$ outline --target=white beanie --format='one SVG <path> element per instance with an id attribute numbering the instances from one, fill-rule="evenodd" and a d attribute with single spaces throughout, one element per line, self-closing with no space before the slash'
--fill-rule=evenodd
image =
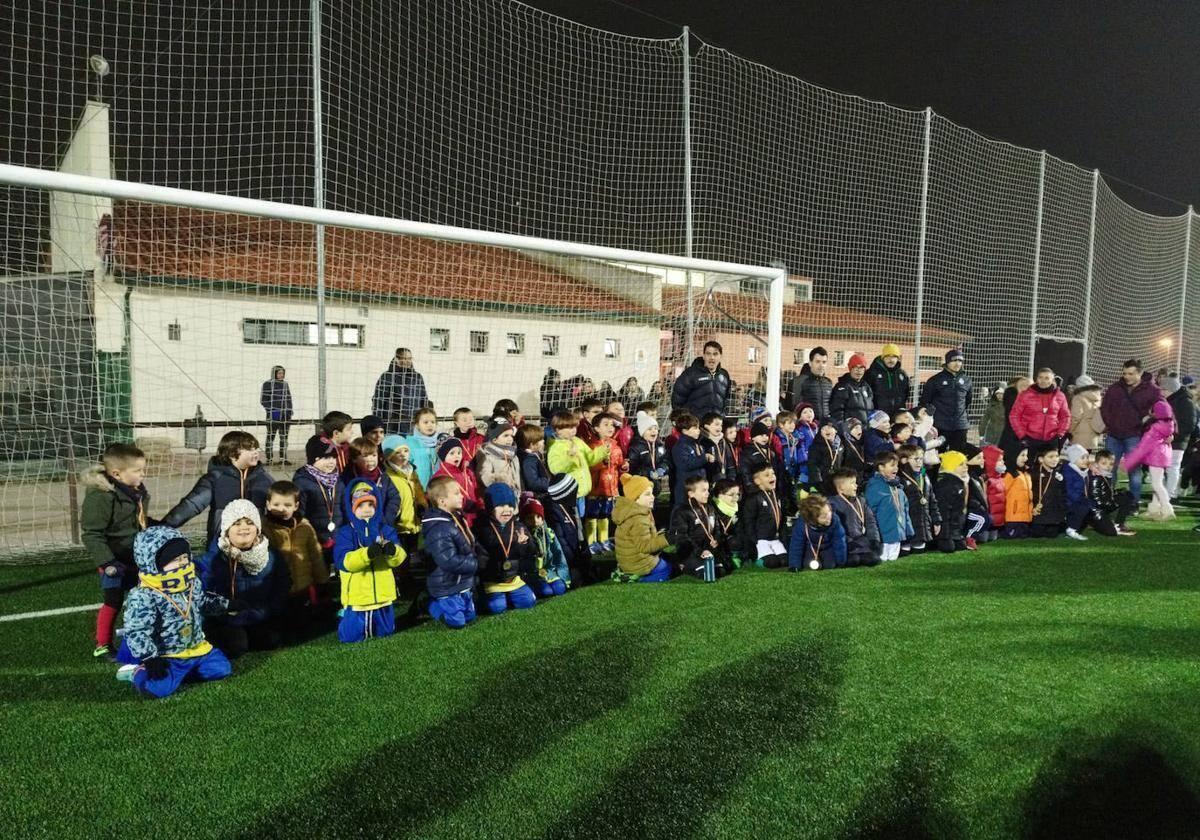
<path id="1" fill-rule="evenodd" d="M 1074 380 L 1074 384 L 1077 388 L 1095 386 L 1095 381 L 1089 376 L 1085 374 L 1081 374 Z"/>
<path id="2" fill-rule="evenodd" d="M 220 519 L 220 535 L 225 536 L 230 528 L 241 519 L 249 519 L 260 532 L 262 530 L 261 517 L 258 509 L 251 501 L 244 499 L 238 499 L 229 503 L 222 511 Z"/>
<path id="3" fill-rule="evenodd" d="M 644 411 L 638 411 L 636 417 L 636 426 L 638 434 L 642 436 L 651 428 L 657 428 L 659 424 L 655 417 Z"/>
<path id="4" fill-rule="evenodd" d="M 1088 450 L 1080 444 L 1071 444 L 1064 449 L 1063 453 L 1069 464 L 1073 465 L 1088 455 Z"/>

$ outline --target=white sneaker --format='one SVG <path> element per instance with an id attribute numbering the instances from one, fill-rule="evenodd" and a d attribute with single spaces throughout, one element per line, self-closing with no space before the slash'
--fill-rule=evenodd
<path id="1" fill-rule="evenodd" d="M 139 666 L 132 664 L 127 664 L 119 667 L 116 673 L 116 680 L 124 682 L 131 682 L 133 678 L 134 673 Z"/>
<path id="2" fill-rule="evenodd" d="M 1085 536 L 1074 529 L 1068 528 L 1066 531 L 1066 536 L 1072 539 L 1080 541 L 1087 541 L 1088 537 Z"/>

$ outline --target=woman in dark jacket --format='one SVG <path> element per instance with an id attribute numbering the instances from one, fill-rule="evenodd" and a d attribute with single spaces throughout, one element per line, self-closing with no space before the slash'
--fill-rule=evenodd
<path id="1" fill-rule="evenodd" d="M 1019 442 L 1013 430 L 1010 419 L 1012 408 L 1021 392 L 1031 386 L 1032 382 L 1030 377 L 1021 376 L 1010 380 L 1008 385 L 1003 394 L 1003 407 L 1004 427 L 998 444 L 1006 454 L 1016 449 Z"/>

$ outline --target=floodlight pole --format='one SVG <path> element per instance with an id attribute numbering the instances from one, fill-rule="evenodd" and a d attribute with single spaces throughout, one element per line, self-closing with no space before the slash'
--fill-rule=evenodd
<path id="1" fill-rule="evenodd" d="M 310 15 L 312 66 L 312 95 L 314 154 L 313 202 L 316 209 L 324 209 L 321 62 L 321 0 L 310 0 Z M 327 363 L 325 294 L 325 250 L 324 225 L 318 223 L 315 228 L 316 292 L 318 413 L 322 418 L 327 412 Z"/>
<path id="2" fill-rule="evenodd" d="M 1180 303 L 1179 325 L 1177 343 L 1176 373 L 1182 374 L 1182 358 L 1183 342 L 1189 273 L 1191 234 L 1193 211 L 1193 207 L 1189 204 L 1185 218 L 1185 234 Z"/>
<path id="3" fill-rule="evenodd" d="M 924 140 L 919 215 L 919 230 L 916 284 L 916 305 L 914 343 L 914 353 L 913 400 L 914 404 L 918 401 L 921 389 L 920 378 L 924 288 L 926 256 L 927 222 L 932 115 L 932 108 L 928 106 L 925 110 L 924 127 Z"/>
<path id="4" fill-rule="evenodd" d="M 682 36 L 682 102 L 684 157 L 684 170 L 683 175 L 685 223 L 685 256 L 689 258 L 693 257 L 692 159 L 691 127 L 690 120 L 691 85 L 690 72 L 690 28 L 684 25 Z M 683 362 L 686 366 L 695 350 L 695 314 L 694 293 L 691 272 L 685 272 L 687 321 L 685 334 L 686 352 Z"/>
<path id="5" fill-rule="evenodd" d="M 1029 369 L 1031 376 L 1034 370 L 1036 349 L 1042 239 L 1044 207 L 1044 194 L 1046 159 L 1046 153 L 1044 149 L 1039 155 L 1039 174 L 1037 208 L 1031 296 L 1031 321 L 1029 351 Z"/>
<path id="6" fill-rule="evenodd" d="M 1082 369 L 1085 374 L 1088 369 L 1088 360 L 1090 345 L 1090 322 L 1095 246 L 1099 169 L 1094 169 L 1092 175 L 1092 190 L 1087 261 L 1086 270 L 1086 281 L 1082 335 L 1083 339 L 1083 350 Z"/>

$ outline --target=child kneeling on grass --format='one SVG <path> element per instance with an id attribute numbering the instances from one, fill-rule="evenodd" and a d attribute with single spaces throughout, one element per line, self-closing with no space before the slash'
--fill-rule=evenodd
<path id="1" fill-rule="evenodd" d="M 481 550 L 481 574 L 489 612 L 497 615 L 509 609 L 528 609 L 536 605 L 537 597 L 521 576 L 522 570 L 528 570 L 532 564 L 533 548 L 528 530 L 517 519 L 517 497 L 512 487 L 501 481 L 488 486 L 484 494 L 489 515 L 475 523 L 476 542 Z"/>
<path id="2" fill-rule="evenodd" d="M 732 571 L 732 564 L 727 541 L 723 541 L 714 506 L 710 502 L 709 482 L 702 476 L 693 476 L 685 481 L 686 504 L 675 507 L 671 514 L 668 536 L 669 541 L 678 548 L 677 562 L 682 571 L 702 579 L 713 579 L 724 576 Z M 711 569 L 711 578 L 706 574 L 706 567 Z"/>
<path id="3" fill-rule="evenodd" d="M 794 524 L 789 546 L 788 565 L 789 571 L 816 570 L 841 568 L 847 565 L 847 545 L 846 534 L 839 517 L 835 515 L 828 501 L 820 494 L 810 494 L 799 502 L 799 520 Z"/>
<path id="4" fill-rule="evenodd" d="M 430 481 L 426 494 L 429 504 L 422 518 L 422 544 L 433 565 L 426 583 L 431 602 L 428 609 L 432 618 L 453 629 L 460 629 L 477 619 L 473 591 L 479 566 L 474 535 L 461 514 L 464 502 L 463 488 L 450 476 L 437 476 Z"/>
<path id="5" fill-rule="evenodd" d="M 520 504 L 520 517 L 532 536 L 534 565 L 530 572 L 531 585 L 539 598 L 564 595 L 571 582 L 569 566 L 563 549 L 551 528 L 546 524 L 544 506 L 535 498 L 527 498 Z"/>
<path id="6" fill-rule="evenodd" d="M 263 531 L 272 551 L 285 562 L 289 572 L 290 584 L 286 613 L 291 630 L 300 630 L 312 617 L 313 611 L 321 602 L 319 587 L 328 582 L 329 572 L 316 533 L 309 522 L 300 514 L 300 490 L 292 481 L 277 481 L 269 487 Z"/>
<path id="7" fill-rule="evenodd" d="M 226 598 L 204 590 L 200 582 L 188 542 L 177 529 L 153 525 L 136 535 L 132 553 L 138 569 L 139 585 L 125 598 L 124 615 L 125 636 L 117 660 L 126 664 L 118 672 L 118 679 L 129 679 L 139 693 L 155 698 L 165 697 L 175 692 L 185 680 L 208 681 L 222 679 L 231 673 L 230 661 L 204 637 L 202 615 L 220 615 L 233 606 Z"/>
<path id="8" fill-rule="evenodd" d="M 875 566 L 881 562 L 881 537 L 874 511 L 862 496 L 857 495 L 857 487 L 860 476 L 858 470 L 843 466 L 829 477 L 836 494 L 828 500 L 834 513 L 840 520 L 846 536 L 847 550 L 846 566 Z"/>
<path id="9" fill-rule="evenodd" d="M 378 501 L 375 492 L 377 485 L 367 480 L 357 479 L 350 482 L 347 488 L 351 518 L 338 528 L 335 540 L 334 559 L 340 573 L 342 613 L 338 628 L 338 639 L 345 643 L 358 642 L 369 638 L 391 636 L 395 630 L 394 602 L 397 596 L 396 584 L 393 570 L 404 562 L 407 556 L 392 525 L 377 515 Z"/>
<path id="10" fill-rule="evenodd" d="M 241 602 L 236 612 L 214 618 L 205 625 L 210 640 L 232 660 L 252 649 L 267 650 L 277 647 L 282 640 L 281 625 L 291 584 L 287 563 L 276 555 L 263 533 L 260 512 L 248 499 L 236 499 L 222 509 L 219 536 L 199 562 L 204 589 Z"/>
<path id="11" fill-rule="evenodd" d="M 616 526 L 615 551 L 618 567 L 614 577 L 622 581 L 637 581 L 650 583 L 667 581 L 670 577 L 670 564 L 659 555 L 671 548 L 666 535 L 656 532 L 652 513 L 655 502 L 654 486 L 649 479 L 627 473 L 621 477 L 623 495 L 619 496 L 614 503 L 613 520 Z"/>

